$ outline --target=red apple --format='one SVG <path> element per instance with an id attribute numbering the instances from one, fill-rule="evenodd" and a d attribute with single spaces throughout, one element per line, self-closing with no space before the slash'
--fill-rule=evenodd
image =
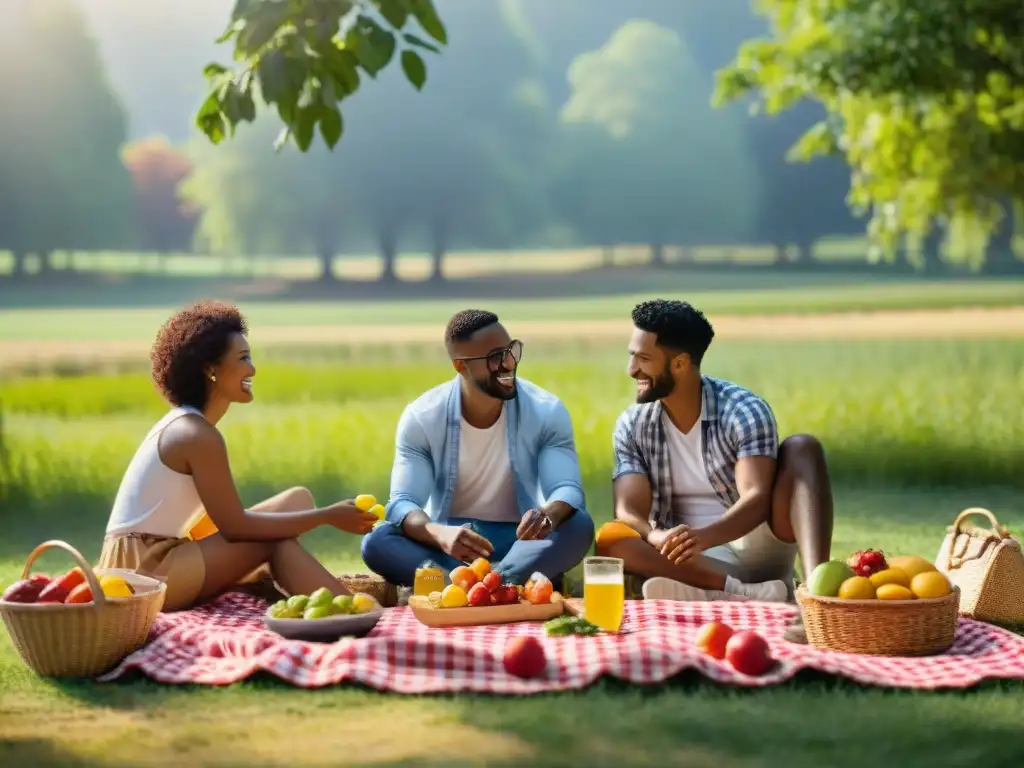
<path id="1" fill-rule="evenodd" d="M 63 603 L 74 589 L 85 581 L 84 574 L 80 568 L 76 567 L 66 573 L 52 580 L 40 593 L 37 602 L 42 603 Z"/>
<path id="2" fill-rule="evenodd" d="M 520 600 L 520 593 L 518 587 L 512 584 L 507 584 L 502 587 L 504 591 L 504 596 L 502 600 L 503 604 L 518 604 Z"/>
<path id="3" fill-rule="evenodd" d="M 491 593 L 483 583 L 479 582 L 471 587 L 468 593 L 468 601 L 470 606 L 482 606 L 491 605 Z"/>
<path id="4" fill-rule="evenodd" d="M 543 675 L 546 669 L 547 661 L 543 647 L 539 640 L 531 636 L 519 636 L 511 639 L 506 643 L 503 658 L 504 669 L 510 674 L 523 678 L 531 678 Z"/>
<path id="5" fill-rule="evenodd" d="M 744 630 L 733 634 L 726 643 L 725 652 L 726 660 L 740 673 L 753 676 L 757 676 L 762 674 L 772 667 L 775 661 L 771 654 L 770 647 L 763 637 L 751 630 Z"/>
<path id="6" fill-rule="evenodd" d="M 0 599 L 10 602 L 27 603 L 36 602 L 40 594 L 50 581 L 49 577 L 44 574 L 34 574 L 28 578 L 17 581 L 7 588 Z"/>
<path id="7" fill-rule="evenodd" d="M 501 576 L 498 572 L 491 571 L 486 574 L 481 583 L 491 592 L 493 592 L 501 586 Z"/>

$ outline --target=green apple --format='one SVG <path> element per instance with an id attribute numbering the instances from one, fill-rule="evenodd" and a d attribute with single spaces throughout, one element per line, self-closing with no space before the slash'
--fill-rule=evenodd
<path id="1" fill-rule="evenodd" d="M 293 595 L 286 600 L 287 604 L 289 608 L 300 613 L 305 610 L 309 600 L 309 597 L 305 595 L 300 594 L 298 595 Z"/>
<path id="2" fill-rule="evenodd" d="M 841 585 L 845 580 L 856 575 L 854 571 L 843 561 L 831 560 L 819 564 L 812 572 L 808 581 L 808 590 L 812 595 L 824 597 L 833 597 L 837 596 Z"/>
<path id="3" fill-rule="evenodd" d="M 352 605 L 353 600 L 351 595 L 340 595 L 335 597 L 332 603 L 332 609 L 335 614 L 350 614 L 353 612 Z"/>
<path id="4" fill-rule="evenodd" d="M 308 607 L 302 617 L 307 620 L 323 619 L 330 616 L 330 604 L 325 605 L 319 605 Z"/>
<path id="5" fill-rule="evenodd" d="M 306 607 L 323 606 L 329 606 L 334 598 L 333 593 L 325 587 L 321 587 L 313 592 L 309 597 L 309 600 Z"/>

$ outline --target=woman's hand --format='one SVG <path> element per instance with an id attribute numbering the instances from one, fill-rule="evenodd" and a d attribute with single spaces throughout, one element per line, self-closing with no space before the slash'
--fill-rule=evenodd
<path id="1" fill-rule="evenodd" d="M 329 518 L 329 524 L 343 531 L 358 535 L 369 533 L 373 526 L 378 520 L 377 516 L 369 512 L 365 512 L 357 508 L 353 500 L 344 500 L 328 506 Z"/>

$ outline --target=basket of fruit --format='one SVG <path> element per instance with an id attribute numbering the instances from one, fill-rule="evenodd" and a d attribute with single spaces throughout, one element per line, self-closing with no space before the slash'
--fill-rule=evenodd
<path id="1" fill-rule="evenodd" d="M 53 540 L 38 545 L 28 557 L 21 579 L 7 588 L 0 599 L 0 615 L 22 660 L 39 675 L 57 677 L 91 677 L 108 670 L 145 642 L 154 621 L 164 604 L 166 586 L 163 582 L 122 569 L 102 569 L 95 572 L 78 551 L 65 542 Z M 78 566 L 54 578 L 42 574 L 30 574 L 32 565 L 41 553 L 52 548 L 64 549 Z"/>
<path id="2" fill-rule="evenodd" d="M 889 558 L 876 549 L 855 552 L 846 562 L 835 560 L 820 564 L 796 591 L 808 641 L 818 648 L 860 654 L 895 656 L 922 656 L 943 653 L 952 646 L 956 633 L 960 591 L 930 562 L 922 557 L 906 555 Z"/>

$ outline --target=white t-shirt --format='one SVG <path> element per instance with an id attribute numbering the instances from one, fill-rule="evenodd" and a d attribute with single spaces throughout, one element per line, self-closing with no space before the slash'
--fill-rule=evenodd
<path id="1" fill-rule="evenodd" d="M 672 422 L 665 410 L 661 416 L 666 436 L 669 457 L 673 496 L 672 500 L 673 518 L 676 524 L 685 524 L 695 528 L 702 528 L 719 520 L 727 511 L 715 492 L 708 476 L 704 461 L 702 424 L 704 416 L 703 405 L 700 416 L 688 433 L 683 433 Z"/>
<path id="2" fill-rule="evenodd" d="M 458 476 L 451 509 L 451 517 L 468 518 L 499 522 L 520 522 L 521 516 L 517 501 L 508 450 L 506 412 L 504 406 L 497 422 L 485 429 L 475 428 L 462 419 L 460 433 Z"/>

